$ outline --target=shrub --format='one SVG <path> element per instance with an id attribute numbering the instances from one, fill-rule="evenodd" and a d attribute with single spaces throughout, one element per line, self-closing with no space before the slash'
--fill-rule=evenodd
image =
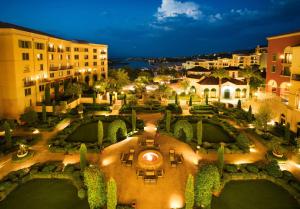
<path id="1" fill-rule="evenodd" d="M 284 140 L 288 142 L 290 141 L 291 134 L 290 133 L 290 123 L 287 123 L 284 129 Z"/>
<path id="2" fill-rule="evenodd" d="M 108 181 L 107 186 L 107 209 L 116 209 L 117 203 L 117 186 L 115 180 L 112 178 Z"/>
<path id="3" fill-rule="evenodd" d="M 272 176 L 276 178 L 278 178 L 282 177 L 283 173 L 282 175 L 282 171 L 281 171 L 277 161 L 275 160 L 271 160 L 266 166 L 266 168 L 265 168 L 267 172 L 270 176 Z"/>
<path id="4" fill-rule="evenodd" d="M 132 117 L 131 115 L 132 121 L 132 131 L 136 131 L 136 111 L 132 109 Z"/>
<path id="5" fill-rule="evenodd" d="M 194 203 L 194 177 L 190 174 L 188 177 L 185 189 L 185 209 L 193 209 Z"/>
<path id="6" fill-rule="evenodd" d="M 237 109 L 241 109 L 242 108 L 241 105 L 241 100 L 239 98 L 237 105 Z"/>
<path id="7" fill-rule="evenodd" d="M 169 132 L 170 132 L 171 124 L 171 112 L 172 111 L 168 110 L 166 112 L 166 131 Z"/>
<path id="8" fill-rule="evenodd" d="M 5 140 L 8 148 L 11 148 L 12 144 L 11 130 L 9 129 L 11 129 L 9 124 L 6 120 L 3 125 L 3 126 L 5 133 Z"/>
<path id="9" fill-rule="evenodd" d="M 113 121 L 113 122 L 109 124 L 108 131 L 108 137 L 112 143 L 116 143 L 117 139 L 117 133 L 120 129 L 121 131 L 122 137 L 126 137 L 127 135 L 127 130 L 125 122 L 122 120 L 117 120 Z"/>
<path id="10" fill-rule="evenodd" d="M 84 199 L 86 195 L 86 191 L 82 188 L 78 190 L 78 196 L 80 199 Z"/>
<path id="11" fill-rule="evenodd" d="M 51 103 L 50 88 L 49 84 L 46 84 L 45 91 L 45 100 L 46 104 L 50 104 Z"/>
<path id="12" fill-rule="evenodd" d="M 96 209 L 104 207 L 106 202 L 106 191 L 103 173 L 97 168 L 95 167 L 87 167 L 84 171 L 84 182 L 87 187 L 87 191 L 88 201 L 91 209 Z"/>
<path id="13" fill-rule="evenodd" d="M 259 171 L 259 170 L 257 166 L 252 164 L 248 164 L 250 165 L 246 165 L 246 168 L 249 172 L 254 173 L 258 173 Z"/>
<path id="14" fill-rule="evenodd" d="M 87 164 L 87 158 L 86 160 L 87 156 L 87 149 L 84 143 L 82 145 L 81 143 L 80 150 L 80 164 L 81 170 L 84 170 Z"/>
<path id="15" fill-rule="evenodd" d="M 229 164 L 224 166 L 224 170 L 229 173 L 234 173 L 238 172 L 238 169 L 236 165 Z"/>
<path id="16" fill-rule="evenodd" d="M 198 145 L 201 145 L 202 143 L 203 131 L 203 127 L 202 120 L 199 120 L 197 123 L 197 141 Z"/>
<path id="17" fill-rule="evenodd" d="M 191 141 L 193 138 L 193 126 L 186 120 L 179 120 L 175 123 L 174 128 L 174 135 L 176 138 L 180 138 L 181 136 L 182 130 L 184 133 L 187 141 Z"/>
<path id="18" fill-rule="evenodd" d="M 30 107 L 26 109 L 25 112 L 26 113 L 24 113 L 20 116 L 20 120 L 26 123 L 31 126 L 35 124 L 38 120 L 38 114 Z"/>
<path id="19" fill-rule="evenodd" d="M 222 176 L 224 164 L 224 143 L 221 143 L 221 146 L 219 148 L 217 154 L 218 152 L 218 158 L 217 163 L 220 174 Z"/>
<path id="20" fill-rule="evenodd" d="M 236 140 L 237 144 L 237 146 L 241 149 L 245 151 L 249 151 L 250 142 L 248 138 L 243 134 L 240 134 L 237 138 Z"/>
<path id="21" fill-rule="evenodd" d="M 201 170 L 197 173 L 196 177 L 195 190 L 195 202 L 197 207 L 201 207 L 200 206 L 205 208 L 210 206 L 212 198 L 212 193 L 215 192 L 219 192 L 220 188 L 220 175 L 216 166 L 212 165 L 206 165 L 201 168 Z"/>
<path id="22" fill-rule="evenodd" d="M 103 128 L 103 124 L 101 120 L 98 121 L 98 127 L 97 125 L 98 130 L 97 134 L 98 138 L 98 145 L 100 145 L 101 146 L 103 142 L 103 135 L 104 137 Z"/>

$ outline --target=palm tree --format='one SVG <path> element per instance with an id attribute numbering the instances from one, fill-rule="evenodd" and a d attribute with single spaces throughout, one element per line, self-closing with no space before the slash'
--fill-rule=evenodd
<path id="1" fill-rule="evenodd" d="M 241 76 L 245 78 L 247 85 L 247 93 L 246 98 L 249 98 L 250 92 L 250 82 L 252 78 L 259 80 L 263 79 L 262 78 L 258 70 L 254 69 L 250 67 L 247 67 L 241 71 Z"/>
<path id="2" fill-rule="evenodd" d="M 223 68 L 219 69 L 215 69 L 210 76 L 218 79 L 219 91 L 219 93 L 218 102 L 222 101 L 221 100 L 221 93 L 222 79 L 225 78 L 229 78 L 229 75 L 227 71 Z"/>

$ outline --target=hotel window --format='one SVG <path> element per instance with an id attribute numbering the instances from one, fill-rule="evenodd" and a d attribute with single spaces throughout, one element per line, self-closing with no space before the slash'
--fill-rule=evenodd
<path id="1" fill-rule="evenodd" d="M 101 62 L 101 65 L 104 65 L 104 62 Z"/>
<path id="2" fill-rule="evenodd" d="M 89 51 L 88 48 L 84 48 L 84 52 L 88 52 Z"/>
<path id="3" fill-rule="evenodd" d="M 37 54 L 37 60 L 43 60 L 43 54 Z"/>
<path id="4" fill-rule="evenodd" d="M 77 52 L 79 51 L 79 48 L 74 48 L 74 51 Z"/>
<path id="5" fill-rule="evenodd" d="M 97 59 L 97 55 L 93 55 L 93 59 Z"/>
<path id="6" fill-rule="evenodd" d="M 44 49 L 44 45 L 45 44 L 41 43 L 36 42 L 35 45 L 35 49 L 43 50 Z"/>
<path id="7" fill-rule="evenodd" d="M 59 73 L 59 77 L 63 76 L 63 71 L 60 71 Z"/>
<path id="8" fill-rule="evenodd" d="M 66 47 L 66 51 L 69 52 L 70 52 L 70 47 Z"/>
<path id="9" fill-rule="evenodd" d="M 43 64 L 40 64 L 40 71 L 43 71 L 44 67 L 43 69 Z"/>
<path id="10" fill-rule="evenodd" d="M 59 56 L 60 60 L 64 59 L 63 58 L 63 55 L 61 53 Z"/>
<path id="11" fill-rule="evenodd" d="M 44 91 L 45 87 L 44 85 L 39 85 L 39 91 L 42 92 Z"/>
<path id="12" fill-rule="evenodd" d="M 97 53 L 97 49 L 93 49 L 93 53 Z"/>
<path id="13" fill-rule="evenodd" d="M 53 54 L 49 54 L 49 60 L 53 60 L 54 59 L 54 55 Z"/>
<path id="14" fill-rule="evenodd" d="M 277 61 L 277 55 L 276 54 L 272 54 L 272 61 L 275 61 L 273 62 Z"/>
<path id="15" fill-rule="evenodd" d="M 79 55 L 74 55 L 74 59 L 77 60 L 79 59 Z"/>
<path id="16" fill-rule="evenodd" d="M 50 84 L 50 88 L 54 88 L 55 82 L 54 82 Z"/>
<path id="17" fill-rule="evenodd" d="M 66 55 L 66 59 L 69 60 L 70 60 L 71 56 L 70 55 Z"/>
<path id="18" fill-rule="evenodd" d="M 276 66 L 274 64 L 271 69 L 272 74 L 273 73 L 276 72 Z"/>
<path id="19" fill-rule="evenodd" d="M 93 66 L 97 66 L 97 62 L 93 62 Z"/>
<path id="20" fill-rule="evenodd" d="M 31 42 L 29 41 L 25 41 L 19 40 L 19 47 L 22 48 L 31 48 Z"/>
<path id="21" fill-rule="evenodd" d="M 87 54 L 86 56 L 85 54 L 84 59 L 88 59 L 89 58 Z"/>
<path id="22" fill-rule="evenodd" d="M 50 78 L 53 78 L 54 77 L 54 73 L 50 73 Z"/>
<path id="23" fill-rule="evenodd" d="M 31 95 L 31 88 L 27 88 L 26 90 L 25 88 L 25 96 L 27 96 Z"/>
<path id="24" fill-rule="evenodd" d="M 67 71 L 67 75 L 70 75 L 70 71 Z"/>
<path id="25" fill-rule="evenodd" d="M 85 66 L 88 66 L 89 65 L 88 62 L 85 62 Z"/>
<path id="26" fill-rule="evenodd" d="M 29 53 L 22 53 L 22 60 L 29 60 Z"/>

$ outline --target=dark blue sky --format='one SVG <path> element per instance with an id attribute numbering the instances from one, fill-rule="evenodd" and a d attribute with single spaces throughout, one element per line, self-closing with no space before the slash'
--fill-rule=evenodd
<path id="1" fill-rule="evenodd" d="M 1 4 L 0 11 L 0 20 L 40 30 L 70 39 L 81 39 L 99 43 L 109 44 L 110 56 L 180 56 L 252 48 L 259 44 L 266 44 L 266 36 L 297 30 L 300 30 L 300 0 L 200 0 L 79 0 L 70 1 L 56 0 L 43 1 L 39 0 L 0 0 Z"/>

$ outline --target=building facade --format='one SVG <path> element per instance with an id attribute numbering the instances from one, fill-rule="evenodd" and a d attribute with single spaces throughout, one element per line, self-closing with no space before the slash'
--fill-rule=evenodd
<path id="1" fill-rule="evenodd" d="M 94 81 L 98 80 L 102 77 L 107 79 L 108 65 L 107 55 L 108 45 L 95 44 L 79 41 L 70 41 L 38 31 L 6 23 L 0 23 L 0 73 L 1 77 L 0 82 L 0 117 L 11 118 L 18 118 L 24 111 L 29 106 L 35 107 L 36 103 L 44 101 L 44 91 L 47 84 L 51 86 L 51 93 L 54 93 L 54 83 L 59 83 L 61 89 L 64 81 L 64 80 L 76 78 L 90 84 Z"/>

